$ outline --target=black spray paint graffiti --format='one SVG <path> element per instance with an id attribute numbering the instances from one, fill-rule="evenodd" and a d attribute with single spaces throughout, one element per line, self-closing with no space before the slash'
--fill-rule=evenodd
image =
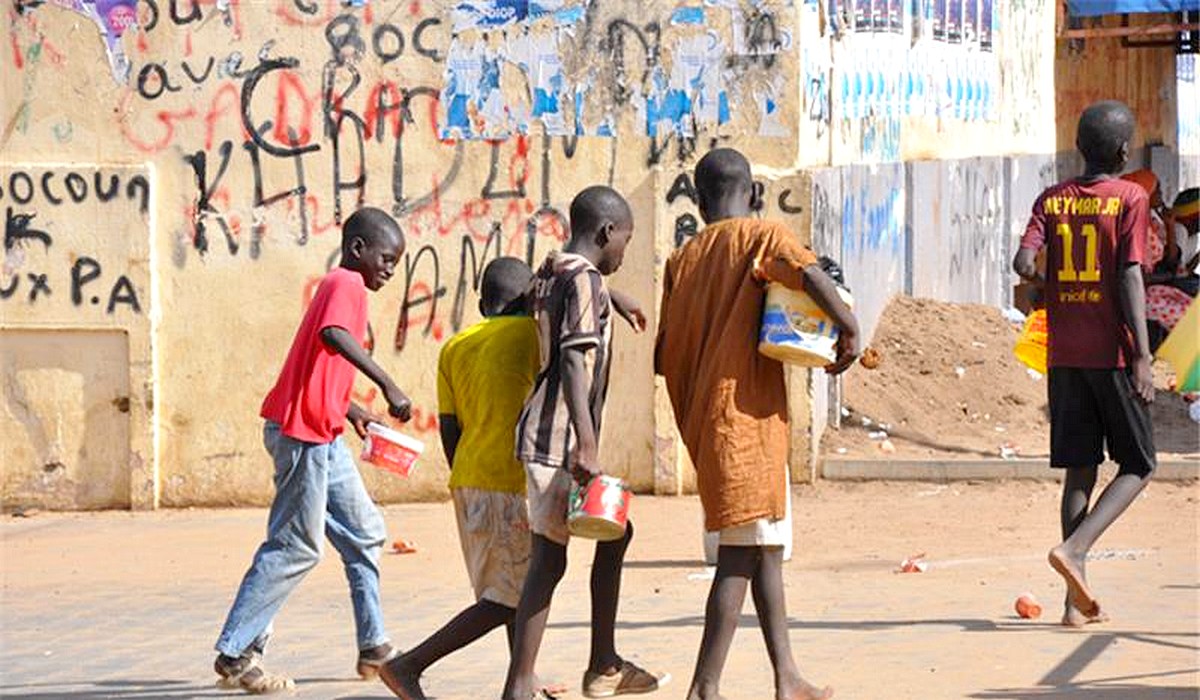
<path id="1" fill-rule="evenodd" d="M 954 183 L 956 192 L 950 199 L 950 275 L 952 279 L 959 275 L 990 277 L 1007 274 L 1007 259 L 1001 245 L 1003 241 L 1003 213 L 1001 209 L 1002 175 L 999 169 L 988 170 L 980 164 L 954 165 L 950 173 L 950 181 Z"/>
<path id="2" fill-rule="evenodd" d="M 11 207 L 6 207 L 4 245 L 6 257 L 18 249 L 26 247 L 32 242 L 40 243 L 46 252 L 52 251 L 54 243 L 52 235 L 44 230 L 33 228 L 32 223 L 37 214 L 16 211 Z M 103 271 L 101 264 L 93 258 L 79 255 L 71 264 L 69 274 L 69 284 L 71 303 L 78 308 L 87 303 L 97 307 L 104 301 L 99 293 L 85 293 L 85 287 L 99 281 Z M 18 272 L 14 272 L 8 281 L 0 284 L 0 301 L 19 299 L 18 294 L 22 288 L 22 282 L 27 282 L 28 290 L 23 296 L 28 304 L 34 304 L 43 298 L 54 296 L 50 272 L 24 272 L 24 277 Z M 127 276 L 119 275 L 108 291 L 105 307 L 107 314 L 113 314 L 122 304 L 134 313 L 141 313 L 142 309 L 135 286 Z"/>
<path id="3" fill-rule="evenodd" d="M 439 341 L 461 329 L 468 302 L 477 298 L 484 270 L 490 261 L 503 255 L 504 235 L 501 226 L 496 222 L 483 242 L 468 234 L 460 237 L 457 276 L 447 325 L 439 314 L 439 302 L 449 294 L 450 286 L 443 273 L 443 265 L 437 248 L 429 244 L 422 245 L 416 252 L 406 253 L 403 262 L 403 281 L 401 306 L 394 336 L 393 347 L 399 353 L 410 343 L 410 332 L 415 330 L 423 337 L 431 337 Z M 527 264 L 533 265 L 539 226 L 542 219 L 552 219 L 559 225 L 566 227 L 566 219 L 558 210 L 547 206 L 535 213 L 525 227 L 523 256 Z"/>
<path id="4" fill-rule="evenodd" d="M 49 170 L 37 175 L 21 170 L 14 170 L 0 187 L 0 202 L 10 200 L 18 205 L 27 205 L 39 198 L 52 206 L 57 207 L 69 201 L 79 205 L 94 197 L 95 201 L 102 203 L 110 202 L 122 193 L 121 175 L 107 174 L 97 171 L 90 176 L 74 171 L 60 172 Z M 124 184 L 124 194 L 127 199 L 138 201 L 139 211 L 145 215 L 149 209 L 150 184 L 143 175 L 132 175 Z"/>
<path id="5" fill-rule="evenodd" d="M 671 206 L 680 196 L 685 197 L 694 205 L 698 205 L 698 197 L 690 176 L 685 172 L 679 174 L 673 182 L 666 196 L 666 203 Z M 676 217 L 674 229 L 674 245 L 677 249 L 698 232 L 699 226 L 696 217 L 690 212 L 684 212 Z"/>

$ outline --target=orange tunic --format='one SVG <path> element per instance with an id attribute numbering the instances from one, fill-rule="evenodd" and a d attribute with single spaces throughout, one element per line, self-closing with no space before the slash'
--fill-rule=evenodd
<path id="1" fill-rule="evenodd" d="M 681 434 L 697 471 L 697 482 L 705 514 L 705 529 L 716 531 L 762 518 L 779 519 L 786 515 L 785 471 L 788 452 L 788 419 L 787 396 L 782 363 L 759 354 L 757 347 L 765 287 L 752 276 L 754 261 L 761 258 L 767 278 L 798 290 L 803 287 L 803 269 L 818 261 L 782 223 L 755 219 L 730 219 L 709 226 L 673 254 L 667 263 L 655 358 L 656 371 L 664 376 Z"/>

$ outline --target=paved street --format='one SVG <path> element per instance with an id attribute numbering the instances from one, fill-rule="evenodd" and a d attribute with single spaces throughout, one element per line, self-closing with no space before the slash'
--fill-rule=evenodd
<path id="1" fill-rule="evenodd" d="M 1158 482 L 1105 538 L 1088 574 L 1114 622 L 1081 631 L 1056 626 L 1062 585 L 1043 559 L 1057 532 L 1057 485 L 1016 482 L 942 485 L 918 483 L 825 484 L 796 490 L 796 555 L 786 572 L 795 651 L 804 673 L 850 700 L 936 699 L 1157 700 L 1200 698 L 1200 569 L 1197 558 L 1200 487 Z M 264 510 L 190 510 L 147 513 L 39 514 L 1 521 L 3 590 L 0 636 L 0 695 L 14 699 L 237 697 L 213 686 L 211 647 L 224 614 L 266 523 Z M 633 501 L 637 532 L 625 576 L 618 642 L 623 653 L 653 669 L 671 672 L 676 680 L 655 698 L 682 698 L 695 657 L 707 588 L 701 554 L 699 502 L 692 498 L 666 499 L 640 496 Z M 388 698 L 383 684 L 352 681 L 355 655 L 348 595 L 335 557 L 325 559 L 284 607 L 268 657 L 270 668 L 296 676 L 302 698 Z M 416 541 L 418 553 L 385 556 L 384 603 L 395 641 L 404 647 L 419 641 L 471 600 L 448 503 L 387 507 L 390 537 Z M 576 542 L 539 663 L 542 675 L 577 687 L 587 652 L 587 583 L 591 546 Z M 443 699 L 498 697 L 506 656 L 500 633 L 430 669 L 427 692 Z M 730 700 L 772 698 L 770 668 L 749 605 L 727 669 L 723 691 Z M 1024 591 L 1036 593 L 1048 610 L 1038 622 L 1017 619 L 1013 600 Z M 931 567 L 925 573 L 893 574 L 901 558 L 925 552 Z"/>

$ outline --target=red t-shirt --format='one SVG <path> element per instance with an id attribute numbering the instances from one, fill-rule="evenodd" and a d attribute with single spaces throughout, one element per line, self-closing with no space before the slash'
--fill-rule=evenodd
<path id="1" fill-rule="evenodd" d="M 1032 215 L 1021 241 L 1021 248 L 1036 250 L 1046 247 L 1046 280 L 1045 297 L 1048 320 L 1049 367 L 1122 368 L 1132 350 L 1132 337 L 1121 312 L 1119 287 L 1122 273 L 1127 265 L 1143 263 L 1149 229 L 1149 202 L 1145 190 L 1137 184 L 1115 178 L 1086 182 L 1078 180 L 1063 182 L 1044 191 L 1034 204 Z"/>
<path id="2" fill-rule="evenodd" d="M 323 278 L 299 327 L 278 380 L 263 402 L 260 417 L 280 424 L 283 434 L 298 440 L 315 443 L 329 443 L 342 432 L 349 407 L 356 370 L 350 362 L 329 348 L 321 338 L 321 331 L 328 327 L 339 327 L 348 331 L 361 343 L 366 334 L 368 321 L 366 288 L 360 273 L 338 267 Z"/>

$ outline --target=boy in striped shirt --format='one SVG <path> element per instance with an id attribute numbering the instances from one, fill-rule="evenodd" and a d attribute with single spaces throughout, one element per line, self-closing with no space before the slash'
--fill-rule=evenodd
<path id="1" fill-rule="evenodd" d="M 540 371 L 517 425 L 517 458 L 525 464 L 532 540 L 530 567 L 517 609 L 512 655 L 503 695 L 506 700 L 527 700 L 546 695 L 535 691 L 534 667 L 555 588 L 565 572 L 569 535 L 566 519 L 568 495 L 573 479 L 582 482 L 602 472 L 598 457 L 598 439 L 610 368 L 613 303 L 603 278 L 619 270 L 633 231 L 633 215 L 626 200 L 610 187 L 594 186 L 581 191 L 570 207 L 571 238 L 563 251 L 551 253 L 534 276 L 532 299 L 540 343 Z M 655 691 L 665 680 L 621 658 L 615 650 L 614 630 L 623 558 L 634 531 L 630 522 L 623 539 L 596 545 L 592 577 L 591 656 L 583 680 L 583 694 L 589 698 Z"/>

